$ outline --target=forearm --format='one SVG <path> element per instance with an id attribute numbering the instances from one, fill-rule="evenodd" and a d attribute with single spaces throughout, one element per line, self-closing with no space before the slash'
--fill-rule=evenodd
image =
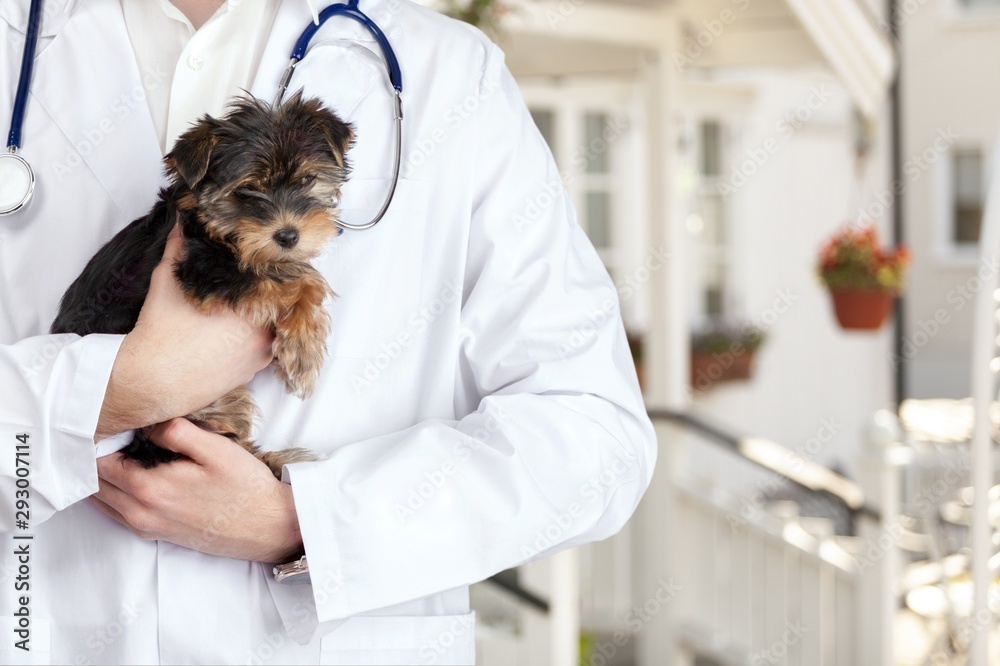
<path id="1" fill-rule="evenodd" d="M 95 434 L 95 440 L 100 440 L 122 432 L 161 422 L 178 415 L 172 413 L 163 397 L 152 385 L 154 377 L 153 373 L 139 371 L 142 367 L 135 352 L 134 339 L 129 334 L 123 341 L 116 358 L 106 390 Z"/>

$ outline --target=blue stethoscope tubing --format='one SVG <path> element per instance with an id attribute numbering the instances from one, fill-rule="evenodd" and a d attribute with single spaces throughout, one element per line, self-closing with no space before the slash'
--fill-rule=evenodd
<path id="1" fill-rule="evenodd" d="M 384 217 L 390 206 L 397 188 L 401 163 L 403 105 L 402 100 L 402 76 L 397 57 L 383 31 L 358 6 L 360 0 L 348 0 L 347 3 L 331 4 L 319 13 L 317 22 L 309 24 L 295 43 L 290 62 L 280 79 L 274 107 L 281 103 L 297 65 L 305 57 L 310 41 L 326 21 L 335 16 L 344 16 L 359 22 L 374 38 L 379 45 L 389 81 L 393 89 L 394 101 L 394 129 L 395 133 L 393 171 L 390 186 L 381 208 L 372 220 L 363 224 L 355 224 L 339 221 L 338 225 L 347 229 L 360 230 L 371 228 Z M 24 207 L 30 199 L 34 189 L 35 179 L 30 165 L 18 152 L 21 146 L 22 130 L 30 88 L 38 36 L 40 31 L 43 0 L 31 0 L 29 19 L 7 145 L 8 152 L 0 155 L 0 216 L 10 214 Z M 9 205 L 3 201 L 11 194 L 4 187 L 19 188 L 25 184 L 23 195 L 17 196 L 21 189 L 17 189 Z"/>
<path id="2" fill-rule="evenodd" d="M 31 0 L 28 23 L 7 143 L 7 153 L 0 155 L 0 215 L 8 215 L 21 209 L 30 201 L 35 185 L 35 177 L 30 165 L 18 152 L 21 147 L 23 125 L 33 71 L 34 59 L 41 22 L 43 0 Z"/>
<path id="3" fill-rule="evenodd" d="M 356 224 L 339 221 L 337 225 L 350 230 L 363 230 L 375 226 L 386 214 L 392 202 L 399 180 L 401 161 L 403 107 L 402 96 L 403 87 L 401 70 L 396 56 L 386 36 L 376 23 L 359 9 L 359 0 L 350 0 L 346 3 L 336 3 L 328 6 L 319 13 L 317 22 L 312 23 L 302 32 L 295 45 L 288 65 L 280 80 L 274 106 L 280 104 L 297 65 L 305 56 L 310 42 L 319 29 L 332 17 L 343 16 L 359 22 L 374 38 L 379 45 L 389 81 L 393 89 L 394 101 L 394 147 L 393 172 L 387 194 L 379 211 L 368 223 Z"/>

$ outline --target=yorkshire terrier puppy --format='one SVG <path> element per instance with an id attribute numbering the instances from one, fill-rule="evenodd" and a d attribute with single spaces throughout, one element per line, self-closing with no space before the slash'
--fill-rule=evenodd
<path id="1" fill-rule="evenodd" d="M 237 100 L 224 118 L 204 117 L 183 134 L 163 161 L 171 181 L 147 216 L 134 220 L 98 251 L 63 297 L 51 333 L 124 334 L 133 329 L 146 296 L 153 270 L 162 258 L 167 238 L 176 221 L 182 225 L 185 255 L 174 267 L 174 274 L 190 301 L 207 313 L 219 304 L 233 308 L 255 325 L 274 327 L 274 364 L 288 391 L 304 399 L 312 392 L 323 362 L 330 319 L 322 301 L 334 294 L 321 274 L 308 263 L 340 229 L 337 225 L 340 190 L 349 173 L 346 154 L 353 141 L 353 129 L 316 100 L 296 94 L 276 108 L 254 99 Z M 316 458 L 303 448 L 262 453 L 250 439 L 255 407 L 245 386 L 187 417 L 202 427 L 233 439 L 268 465 L 279 479 L 283 464 Z M 140 431 L 122 453 L 147 467 L 178 459 L 180 455 L 155 446 Z"/>

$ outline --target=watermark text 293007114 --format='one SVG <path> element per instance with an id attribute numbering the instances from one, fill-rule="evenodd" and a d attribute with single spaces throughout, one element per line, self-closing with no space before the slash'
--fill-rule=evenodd
<path id="1" fill-rule="evenodd" d="M 19 532 L 13 535 L 14 543 L 14 555 L 17 565 L 17 572 L 13 579 L 15 599 L 15 609 L 14 646 L 27 652 L 31 651 L 30 580 L 31 541 L 34 536 L 26 532 L 30 527 L 30 450 L 29 433 L 16 434 L 14 446 L 15 462 L 15 486 L 14 509 L 15 526 Z"/>

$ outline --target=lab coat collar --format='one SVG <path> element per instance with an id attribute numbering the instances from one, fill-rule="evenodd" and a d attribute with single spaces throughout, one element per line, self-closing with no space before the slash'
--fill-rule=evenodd
<path id="1" fill-rule="evenodd" d="M 397 15 L 402 5 L 402 0 L 361 0 L 359 7 L 382 31 L 388 37 L 397 36 L 402 30 L 401 24 L 397 19 Z M 295 37 L 305 29 L 308 22 L 313 21 L 323 9 L 332 4 L 339 3 L 326 0 L 284 0 L 279 11 L 279 16 L 283 13 L 292 13 L 295 17 L 294 24 L 297 28 Z M 317 34 L 314 40 L 318 41 L 329 36 L 334 36 L 354 41 L 375 42 L 374 37 L 357 21 L 341 17 L 332 19 Z M 291 53 L 291 43 L 288 49 Z"/>
<path id="2" fill-rule="evenodd" d="M 40 37 L 52 37 L 56 35 L 76 8 L 80 0 L 46 0 L 43 5 L 42 14 L 43 14 Z M 22 33 L 26 33 L 30 6 L 30 0 L 7 0 L 0 3 L 0 19 L 6 22 L 12 27 Z"/>
<path id="3" fill-rule="evenodd" d="M 318 11 L 330 4 L 324 0 L 284 0 L 279 8 L 251 89 L 253 95 L 269 101 L 273 98 L 282 74 L 289 63 L 291 53 L 300 34 L 313 20 L 313 9 Z M 327 22 L 312 40 L 312 45 L 327 42 L 353 43 L 360 42 L 375 42 L 374 38 L 359 22 L 343 17 L 337 17 Z M 390 41 L 402 33 L 402 23 L 396 18 L 403 5 L 400 0 L 361 0 L 360 7 L 380 28 Z M 308 54 L 302 63 L 309 60 Z"/>
<path id="4" fill-rule="evenodd" d="M 133 219 L 147 210 L 158 187 L 163 184 L 160 150 L 144 96 L 144 90 L 167 83 L 166 72 L 140 72 L 127 33 L 119 0 L 87 0 L 76 4 L 72 16 L 43 50 L 40 42 L 31 87 L 32 104 L 28 114 L 23 152 L 29 160 L 33 146 L 32 126 L 46 113 L 66 139 L 68 151 L 34 163 L 40 186 L 56 188 L 64 178 L 78 168 L 89 168 L 127 219 Z M 26 2 L 5 2 L 0 6 L 27 5 Z M 95 34 L 102 36 L 99 49 L 93 42 Z M 114 76 L 99 74 L 114 66 Z M 75 98 L 88 103 L 72 103 Z"/>

